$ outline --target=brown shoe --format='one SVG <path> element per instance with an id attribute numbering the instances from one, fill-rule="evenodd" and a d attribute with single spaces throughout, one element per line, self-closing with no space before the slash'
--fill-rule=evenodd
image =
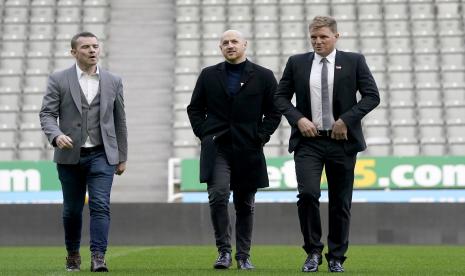
<path id="1" fill-rule="evenodd" d="M 107 272 L 109 271 L 106 264 L 105 259 L 103 254 L 99 253 L 92 253 L 91 262 L 91 272 Z"/>
<path id="2" fill-rule="evenodd" d="M 81 257 L 79 254 L 79 252 L 75 252 L 73 253 L 68 253 L 68 255 L 66 258 L 66 270 L 69 272 L 75 272 L 80 271 Z"/>

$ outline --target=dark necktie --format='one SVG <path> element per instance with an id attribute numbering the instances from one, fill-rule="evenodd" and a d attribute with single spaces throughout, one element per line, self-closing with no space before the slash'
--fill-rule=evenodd
<path id="1" fill-rule="evenodd" d="M 322 126 L 323 130 L 329 130 L 331 129 L 330 108 L 329 93 L 328 88 L 328 73 L 327 64 L 328 60 L 326 58 L 322 58 L 321 62 L 323 63 L 321 74 L 321 88 L 322 110 Z"/>

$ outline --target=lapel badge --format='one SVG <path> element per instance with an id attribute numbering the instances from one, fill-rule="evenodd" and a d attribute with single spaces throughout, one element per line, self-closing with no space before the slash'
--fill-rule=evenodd
<path id="1" fill-rule="evenodd" d="M 241 88 L 244 84 L 242 81 L 240 84 Z"/>
<path id="2" fill-rule="evenodd" d="M 337 65 L 336 64 L 335 69 L 340 70 L 342 69 L 342 66 L 339 66 Z"/>

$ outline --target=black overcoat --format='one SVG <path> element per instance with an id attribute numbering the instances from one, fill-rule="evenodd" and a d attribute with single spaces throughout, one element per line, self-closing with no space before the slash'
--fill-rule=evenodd
<path id="1" fill-rule="evenodd" d="M 280 123 L 281 117 L 273 103 L 273 97 L 277 87 L 277 83 L 272 71 L 247 60 L 240 80 L 241 87 L 238 93 L 232 97 L 227 93 L 227 74 L 224 62 L 203 69 L 196 83 L 190 103 L 187 109 L 188 116 L 195 135 L 201 139 L 200 170 L 200 182 L 209 182 L 214 167 L 217 150 L 216 139 L 223 135 L 230 135 L 232 152 L 230 189 L 255 189 L 269 186 L 266 162 L 263 151 L 263 145 L 267 142 Z"/>

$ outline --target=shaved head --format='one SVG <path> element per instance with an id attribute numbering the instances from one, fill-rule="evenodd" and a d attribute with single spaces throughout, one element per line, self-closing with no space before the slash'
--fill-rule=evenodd
<path id="1" fill-rule="evenodd" d="M 230 63 L 237 64 L 242 62 L 246 60 L 245 51 L 247 46 L 247 42 L 244 37 L 242 33 L 236 30 L 227 30 L 222 34 L 219 46 L 226 61 Z"/>

